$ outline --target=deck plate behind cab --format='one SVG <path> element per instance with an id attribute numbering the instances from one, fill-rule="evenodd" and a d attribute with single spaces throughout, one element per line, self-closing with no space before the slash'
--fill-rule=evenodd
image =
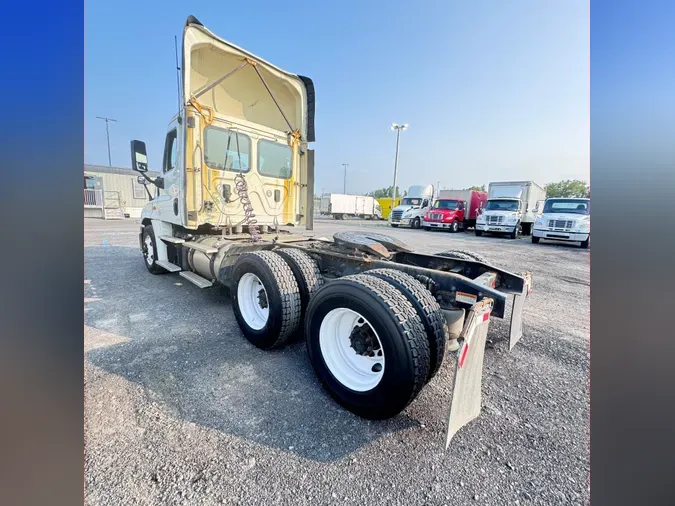
<path id="1" fill-rule="evenodd" d="M 390 258 L 392 254 L 399 251 L 408 252 L 414 251 L 410 247 L 401 241 L 393 237 L 383 234 L 372 232 L 338 232 L 333 235 L 335 243 L 341 245 L 355 248 L 358 250 L 385 258 Z"/>

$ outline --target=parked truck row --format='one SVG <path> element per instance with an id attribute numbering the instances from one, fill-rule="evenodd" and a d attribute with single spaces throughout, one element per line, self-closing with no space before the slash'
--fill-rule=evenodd
<path id="1" fill-rule="evenodd" d="M 432 185 L 410 187 L 407 195 L 392 212 L 388 222 L 393 227 L 405 226 L 427 230 L 445 230 L 456 232 L 473 228 L 476 237 L 484 234 L 505 235 L 515 240 L 521 235 L 532 236 L 532 242 L 536 244 L 542 239 L 561 241 L 579 242 L 582 248 L 588 248 L 590 237 L 590 198 L 546 198 L 546 190 L 534 181 L 505 181 L 489 183 L 487 192 L 471 190 L 441 190 L 434 196 L 434 189 Z"/>

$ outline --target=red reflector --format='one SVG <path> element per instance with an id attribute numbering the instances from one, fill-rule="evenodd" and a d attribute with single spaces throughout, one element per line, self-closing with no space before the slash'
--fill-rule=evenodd
<path id="1" fill-rule="evenodd" d="M 484 313 L 483 316 L 482 321 L 484 322 L 488 320 L 490 315 L 490 313 L 488 312 Z"/>
<path id="2" fill-rule="evenodd" d="M 459 367 L 462 367 L 466 357 L 468 350 L 469 345 L 465 343 L 461 352 L 459 363 Z"/>

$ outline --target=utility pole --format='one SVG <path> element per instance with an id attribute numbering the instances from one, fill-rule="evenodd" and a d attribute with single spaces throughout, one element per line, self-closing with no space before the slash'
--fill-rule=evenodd
<path id="1" fill-rule="evenodd" d="M 107 146 L 108 150 L 109 166 L 111 166 L 111 155 L 110 148 L 109 131 L 108 124 L 110 121 L 115 122 L 117 122 L 117 120 L 111 118 L 103 117 L 95 117 L 98 119 L 104 120 L 106 124 L 106 130 Z"/>
<path id="2" fill-rule="evenodd" d="M 344 168 L 344 184 L 343 193 L 346 194 L 346 188 L 347 172 L 347 168 L 349 165 L 350 164 L 343 163 L 342 165 Z"/>
<path id="3" fill-rule="evenodd" d="M 392 192 L 392 206 L 394 206 L 397 192 L 396 186 L 397 180 L 397 169 L 399 153 L 400 133 L 403 130 L 407 129 L 408 124 L 399 125 L 395 123 L 391 127 L 392 130 L 396 130 L 397 134 L 396 150 L 395 161 L 394 174 L 394 178 Z"/>

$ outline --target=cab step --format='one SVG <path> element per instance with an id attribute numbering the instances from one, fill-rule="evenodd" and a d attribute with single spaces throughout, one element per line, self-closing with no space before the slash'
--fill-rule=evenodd
<path id="1" fill-rule="evenodd" d="M 170 236 L 161 236 L 159 237 L 162 241 L 174 244 L 181 244 L 185 243 L 185 240 L 181 238 Z"/>
<path id="2" fill-rule="evenodd" d="M 207 288 L 212 286 L 213 284 L 212 282 L 204 278 L 193 272 L 189 271 L 182 271 L 178 273 L 182 277 L 186 279 L 200 288 Z"/>
<path id="3" fill-rule="evenodd" d="M 187 242 L 183 242 L 181 246 L 194 249 L 208 255 L 209 254 L 214 254 L 218 252 L 217 248 L 210 247 L 196 242 L 189 241 Z"/>
<path id="4" fill-rule="evenodd" d="M 183 271 L 181 267 L 172 263 L 168 261 L 162 260 L 157 260 L 155 263 L 169 272 L 176 272 Z"/>

